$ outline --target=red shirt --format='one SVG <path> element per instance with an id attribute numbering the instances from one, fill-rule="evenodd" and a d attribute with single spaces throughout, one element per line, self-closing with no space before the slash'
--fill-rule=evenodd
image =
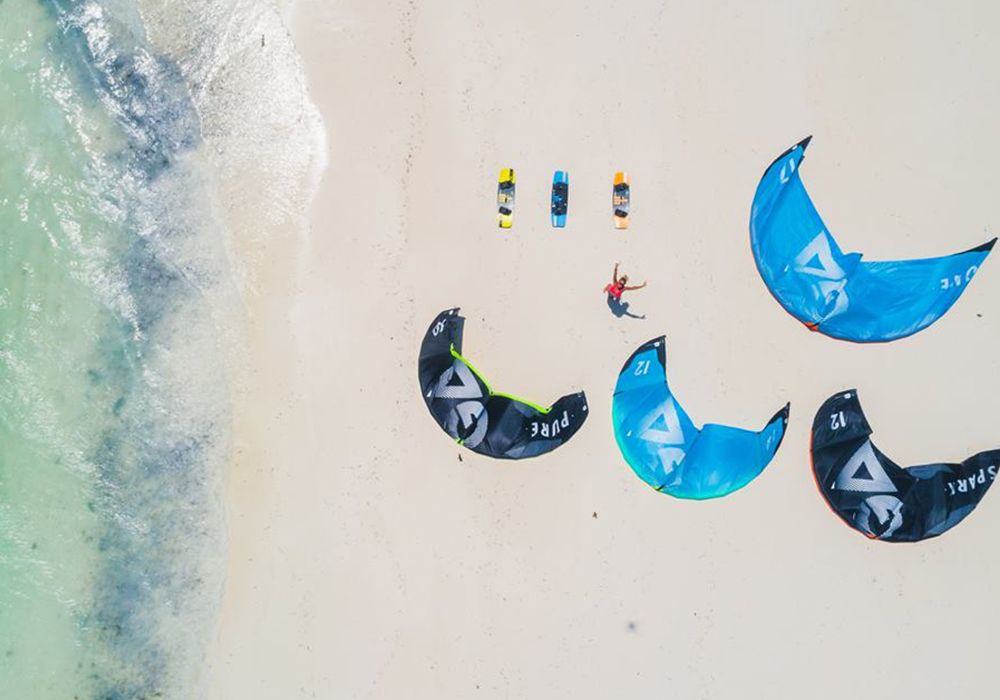
<path id="1" fill-rule="evenodd" d="M 620 299 L 624 290 L 624 287 L 614 283 L 606 286 L 605 291 L 616 299 Z"/>

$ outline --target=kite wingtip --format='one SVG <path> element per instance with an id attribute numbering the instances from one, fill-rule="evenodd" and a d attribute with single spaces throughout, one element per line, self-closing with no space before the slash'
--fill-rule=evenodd
<path id="1" fill-rule="evenodd" d="M 788 422 L 790 413 L 790 402 L 787 402 L 783 408 L 778 411 L 770 421 L 772 423 L 776 420 L 780 418 L 785 425 Z"/>
<path id="2" fill-rule="evenodd" d="M 665 335 L 660 335 L 649 340 L 645 343 L 636 351 L 637 353 L 645 349 L 652 347 L 658 348 L 663 347 L 665 348 L 666 342 Z"/>
<path id="3" fill-rule="evenodd" d="M 995 237 L 989 241 L 966 252 L 972 253 L 973 252 L 980 252 L 989 253 L 997 242 L 997 237 Z"/>
<path id="4" fill-rule="evenodd" d="M 803 152 L 799 159 L 804 158 L 804 152 L 812 138 L 811 134 L 797 143 L 787 149 L 771 162 L 769 166 L 764 170 L 764 175 L 766 175 L 768 171 L 798 148 L 801 148 Z"/>
<path id="5" fill-rule="evenodd" d="M 840 392 L 828 398 L 824 405 L 827 404 L 839 401 L 850 401 L 852 400 L 857 401 L 857 388 L 851 388 Z"/>

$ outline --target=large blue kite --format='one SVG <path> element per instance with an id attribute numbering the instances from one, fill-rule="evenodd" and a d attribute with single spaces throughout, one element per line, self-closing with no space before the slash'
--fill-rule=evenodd
<path id="1" fill-rule="evenodd" d="M 743 487 L 761 473 L 774 456 L 782 440 L 788 420 L 789 406 L 776 413 L 760 433 L 727 426 L 707 424 L 699 430 L 671 394 L 665 374 L 665 339 L 661 336 L 642 345 L 633 353 L 620 372 L 614 393 L 612 411 L 615 436 L 622 455 L 637 475 L 655 489 L 679 498 L 705 499 L 723 496 Z"/>
<path id="2" fill-rule="evenodd" d="M 800 178 L 799 168 L 811 136 L 789 149 L 769 166 L 760 181 L 753 200 L 750 222 L 751 244 L 757 267 L 769 290 L 787 312 L 812 329 L 835 338 L 860 342 L 890 341 L 916 333 L 940 318 L 958 299 L 994 245 L 996 239 L 968 251 L 942 257 L 915 260 L 863 262 L 861 253 L 843 253 L 821 219 Z"/>

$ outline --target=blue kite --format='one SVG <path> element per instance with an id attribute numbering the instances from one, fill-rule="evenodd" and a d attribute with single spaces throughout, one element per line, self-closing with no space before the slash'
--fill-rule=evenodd
<path id="1" fill-rule="evenodd" d="M 757 432 L 709 423 L 699 430 L 674 398 L 667 383 L 665 367 L 665 339 L 661 336 L 642 345 L 633 353 L 620 372 L 614 393 L 612 411 L 615 436 L 622 455 L 636 474 L 655 489 L 679 498 L 708 499 L 726 495 L 745 486 L 764 470 L 778 449 L 784 435 L 789 413 L 789 404 L 773 416 L 761 432 Z"/>
<path id="2" fill-rule="evenodd" d="M 898 261 L 861 262 L 862 253 L 843 253 L 821 219 L 800 178 L 799 170 L 810 136 L 780 155 L 765 171 L 754 196 L 750 220 L 751 246 L 758 270 L 769 290 L 786 311 L 811 329 L 835 338 L 859 342 L 891 341 L 917 332 L 934 323 L 956 302 L 996 242 L 996 238 L 971 250 L 943 257 Z"/>

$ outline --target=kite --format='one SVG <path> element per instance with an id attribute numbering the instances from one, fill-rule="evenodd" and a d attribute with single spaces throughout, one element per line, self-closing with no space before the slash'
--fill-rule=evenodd
<path id="1" fill-rule="evenodd" d="M 427 331 L 421 345 L 418 366 L 419 383 L 426 406 L 441 428 L 461 445 L 478 453 L 495 458 L 522 459 L 546 453 L 567 442 L 580 428 L 587 418 L 588 410 L 585 394 L 580 392 L 562 397 L 548 408 L 493 390 L 489 384 L 462 354 L 462 338 L 465 320 L 455 308 L 439 313 Z"/>
<path id="2" fill-rule="evenodd" d="M 818 213 L 801 181 L 799 170 L 811 136 L 789 149 L 769 166 L 760 181 L 753 200 L 750 222 L 751 247 L 759 272 L 771 293 L 787 312 L 811 329 L 835 338 L 859 342 L 889 341 L 917 333 L 943 316 L 964 291 L 994 245 L 996 239 L 961 253 L 935 258 L 894 261 L 863 262 L 861 253 L 843 254 Z"/>
<path id="3" fill-rule="evenodd" d="M 707 423 L 700 431 L 677 402 L 668 387 L 665 369 L 665 338 L 661 336 L 642 345 L 633 353 L 620 372 L 614 393 L 612 411 L 615 436 L 622 455 L 636 474 L 653 488 L 679 498 L 705 499 L 723 496 L 743 487 L 761 473 L 774 456 L 783 438 L 789 415 L 789 404 L 777 412 L 760 432 Z"/>
<path id="4" fill-rule="evenodd" d="M 978 504 L 994 481 L 1000 461 L 1000 449 L 981 452 L 957 464 L 939 463 L 901 468 L 877 449 L 870 439 L 872 432 L 859 403 L 855 389 L 832 396 L 823 404 L 815 418 L 812 429 L 812 465 L 818 488 L 833 511 L 849 525 L 870 538 L 893 542 L 914 542 L 939 535 L 961 522 Z"/>

